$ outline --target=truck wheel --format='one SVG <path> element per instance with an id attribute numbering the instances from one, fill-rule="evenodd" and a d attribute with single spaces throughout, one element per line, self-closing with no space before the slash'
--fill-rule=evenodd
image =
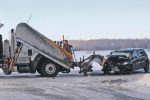
<path id="1" fill-rule="evenodd" d="M 42 64 L 41 71 L 42 75 L 48 77 L 54 77 L 58 74 L 59 70 L 58 66 L 54 63 L 51 61 L 48 60 L 46 61 Z"/>
<path id="2" fill-rule="evenodd" d="M 3 65 L 2 68 L 2 72 L 3 70 L 4 74 L 8 75 L 12 73 L 8 70 L 8 66 L 7 65 Z"/>
<path id="3" fill-rule="evenodd" d="M 41 68 L 42 67 L 37 67 L 37 72 L 41 75 L 42 75 Z"/>
<path id="4" fill-rule="evenodd" d="M 146 61 L 144 69 L 145 73 L 148 73 L 149 71 L 149 63 L 147 62 Z"/>

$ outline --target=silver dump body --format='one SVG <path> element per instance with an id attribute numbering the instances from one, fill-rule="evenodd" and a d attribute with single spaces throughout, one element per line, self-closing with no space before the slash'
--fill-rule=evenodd
<path id="1" fill-rule="evenodd" d="M 56 44 L 51 40 L 47 38 L 43 35 L 28 25 L 29 24 L 23 23 L 21 23 L 17 25 L 15 33 L 15 37 L 16 41 L 18 41 L 32 49 L 44 56 L 53 61 L 61 66 L 66 68 L 69 69 L 70 69 L 70 67 L 73 61 L 73 59 L 68 57 L 57 44 Z"/>

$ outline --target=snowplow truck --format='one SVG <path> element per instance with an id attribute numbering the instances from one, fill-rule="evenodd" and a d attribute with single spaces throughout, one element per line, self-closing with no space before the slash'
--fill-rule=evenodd
<path id="1" fill-rule="evenodd" d="M 17 25 L 16 29 L 12 29 L 10 33 L 11 33 L 11 37 L 10 40 L 4 40 L 6 41 L 2 42 L 2 37 L 0 34 L 0 58 L 1 60 L 0 61 L 3 72 L 8 75 L 15 71 L 15 70 L 20 73 L 35 73 L 37 72 L 43 76 L 54 77 L 60 72 L 69 72 L 71 67 L 72 67 L 74 62 L 73 59 L 72 52 L 68 50 L 63 48 L 63 46 L 59 45 L 55 42 L 50 39 L 49 39 L 37 31 L 27 24 L 25 23 L 21 23 Z M 64 40 L 63 39 L 61 43 L 62 45 L 64 44 Z M 70 48 L 71 48 L 71 45 L 68 44 Z"/>

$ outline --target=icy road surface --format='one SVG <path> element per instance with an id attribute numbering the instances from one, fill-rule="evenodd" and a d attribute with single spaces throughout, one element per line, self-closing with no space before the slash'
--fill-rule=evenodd
<path id="1" fill-rule="evenodd" d="M 99 65 L 94 63 L 94 70 L 91 74 L 90 72 L 87 77 L 83 76 L 82 74 L 78 74 L 78 68 L 77 68 L 70 73 L 68 74 L 60 74 L 56 77 L 54 78 L 44 77 L 40 77 L 40 75 L 36 74 L 22 74 L 14 73 L 9 76 L 3 75 L 2 71 L 0 74 L 0 96 L 2 100 L 150 100 L 150 73 L 146 74 L 145 74 L 143 70 L 136 71 L 134 74 L 130 75 L 103 75 L 101 68 Z M 87 56 L 92 52 L 76 52 L 77 54 L 77 60 L 83 53 L 86 57 Z M 103 55 L 108 53 L 111 51 L 108 51 L 104 53 L 104 51 L 97 52 L 99 53 L 103 53 Z"/>

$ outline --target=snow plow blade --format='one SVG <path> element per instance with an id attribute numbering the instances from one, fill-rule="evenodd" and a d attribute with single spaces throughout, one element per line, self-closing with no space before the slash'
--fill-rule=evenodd
<path id="1" fill-rule="evenodd" d="M 21 42 L 22 44 L 27 46 L 31 48 L 45 57 L 51 60 L 61 66 L 65 68 L 70 69 L 71 63 L 72 65 L 73 59 L 71 53 L 69 54 L 64 51 L 64 50 L 51 40 L 47 38 L 43 35 L 28 25 L 29 24 L 23 23 L 21 23 L 17 25 L 15 35 L 16 33 L 16 41 Z"/>

